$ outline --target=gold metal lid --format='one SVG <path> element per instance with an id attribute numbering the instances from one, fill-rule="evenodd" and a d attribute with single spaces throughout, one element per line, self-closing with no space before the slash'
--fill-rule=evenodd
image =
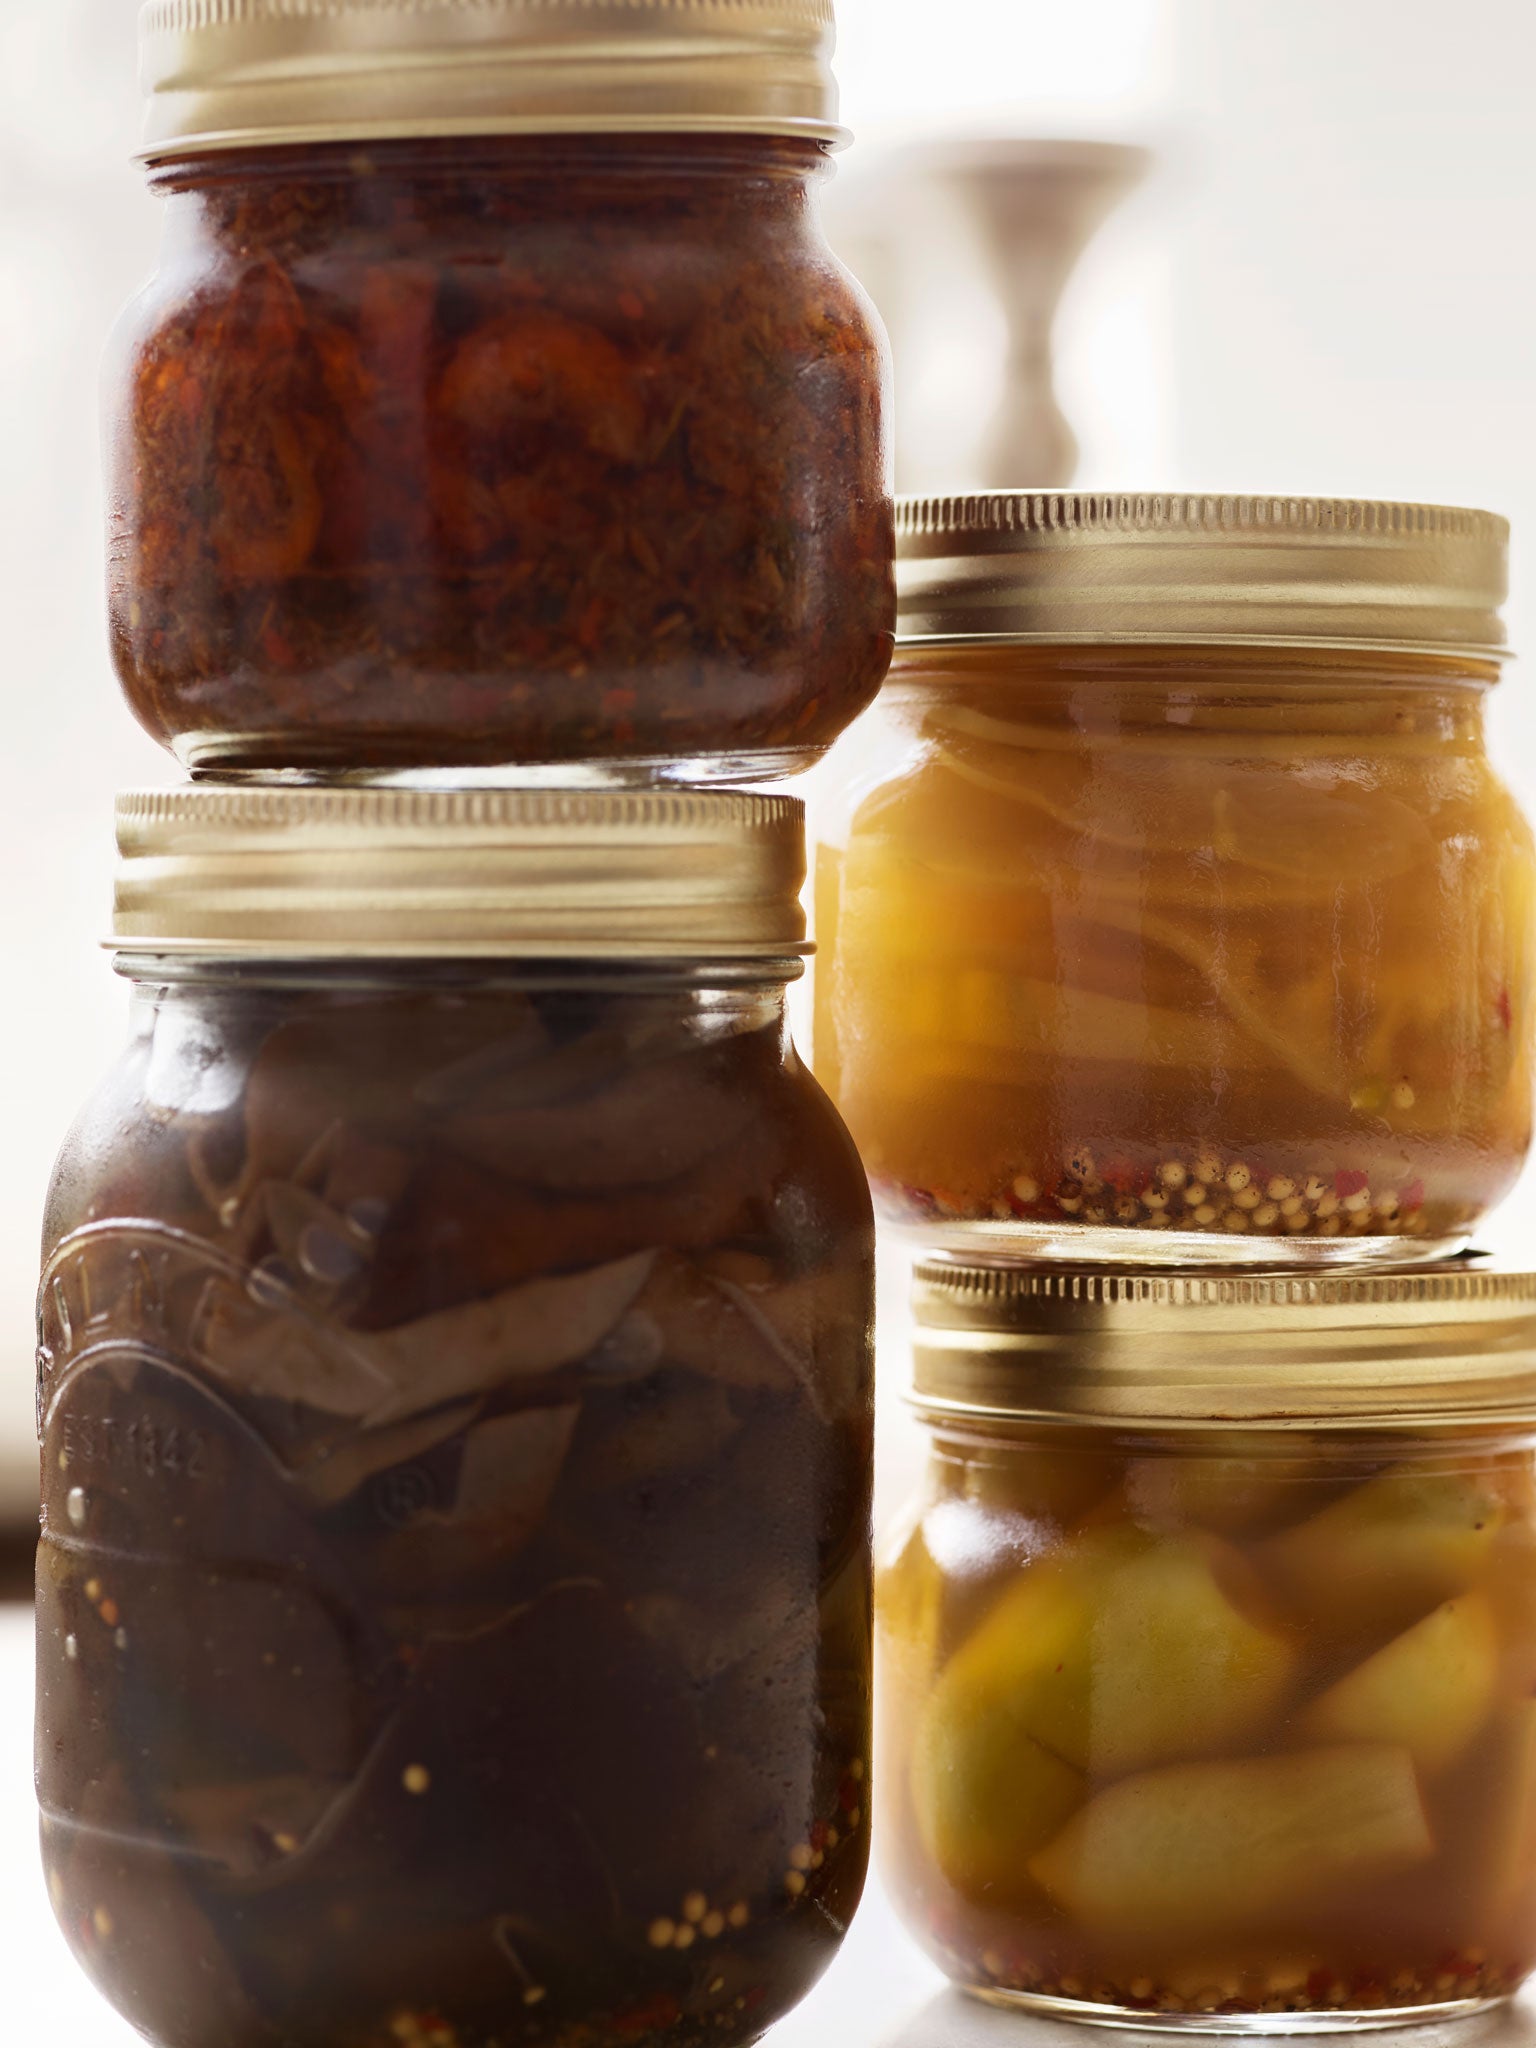
<path id="1" fill-rule="evenodd" d="M 316 958 L 782 959 L 808 950 L 800 892 L 805 877 L 804 806 L 798 799 L 735 793 L 520 790 L 422 790 L 198 785 L 173 791 L 126 794 L 117 804 L 118 863 L 112 945 L 118 952 L 215 957 Z"/>
<path id="2" fill-rule="evenodd" d="M 1508 522 L 1490 512 L 1363 500 L 1163 494 L 1004 493 L 965 497 L 905 499 L 898 503 L 899 640 L 905 646 L 981 639 L 1013 643 L 1316 646 L 1498 658 L 1508 652 L 1501 611 L 1508 589 Z"/>
<path id="3" fill-rule="evenodd" d="M 833 0 L 147 0 L 140 17 L 142 79 L 148 96 L 144 157 L 153 161 L 197 151 L 328 141 L 554 132 L 747 132 L 840 143 Z"/>
<path id="4" fill-rule="evenodd" d="M 1497 1421 L 1536 1422 L 1536 1274 L 1506 1271 L 1475 1254 L 1432 1266 L 1368 1273 L 1117 1271 L 1079 1266 L 1007 1269 L 938 1261 L 919 1264 L 915 1277 L 914 1400 L 926 1412 L 959 1418 L 1073 1421 L 1175 1429 L 1257 1424 L 1308 1429 L 1431 1423 L 1441 1427 Z"/>

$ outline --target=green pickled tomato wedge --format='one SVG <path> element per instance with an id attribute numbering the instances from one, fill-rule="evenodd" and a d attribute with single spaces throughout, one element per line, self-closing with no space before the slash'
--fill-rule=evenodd
<path id="1" fill-rule="evenodd" d="M 1241 1571 L 1235 1556 L 1216 1540 L 1197 1536 L 1164 1538 L 1124 1528 L 1092 1532 L 1021 1574 L 944 1667 L 921 1719 L 913 1758 L 913 1803 L 926 1845 L 952 1882 L 968 1895 L 1023 1878 L 1028 1861 L 1083 1792 L 1083 1776 L 1110 1776 L 1178 1758 L 1229 1751 L 1259 1734 L 1277 1713 L 1292 1683 L 1297 1654 L 1287 1638 L 1242 1611 L 1226 1587 Z"/>
<path id="2" fill-rule="evenodd" d="M 1423 1473 L 1401 1468 L 1380 1474 L 1269 1542 L 1264 1553 L 1277 1583 L 1294 1604 L 1299 1619 L 1308 1630 L 1369 1631 L 1378 1642 L 1474 1584 L 1484 1570 L 1508 1511 L 1478 1479 L 1458 1474 Z"/>
<path id="3" fill-rule="evenodd" d="M 1415 1867 L 1435 1851 L 1410 1754 L 1401 1747 L 1350 1745 L 1258 1759 L 1177 1765 L 1128 1778 L 1098 1795 L 1030 1865 L 1036 1880 L 1075 1920 L 1105 1935 L 1202 1941 L 1275 1918 L 1322 1913 L 1349 1886 Z"/>
<path id="4" fill-rule="evenodd" d="M 1423 1773 L 1432 1776 L 1455 1762 L 1478 1735 L 1493 1708 L 1501 1653 L 1492 1604 L 1479 1593 L 1469 1593 L 1436 1609 L 1342 1677 L 1309 1706 L 1300 1723 L 1306 1735 L 1321 1742 L 1391 1743 L 1406 1747 Z"/>

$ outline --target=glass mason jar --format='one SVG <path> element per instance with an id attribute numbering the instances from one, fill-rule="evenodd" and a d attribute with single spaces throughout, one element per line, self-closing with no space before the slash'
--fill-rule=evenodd
<path id="1" fill-rule="evenodd" d="M 59 1920 L 87 1971 L 127 2020 L 165 2048 L 312 2048 L 755 2040 L 820 1975 L 859 1900 L 867 1854 L 872 1227 L 854 1147 L 787 1040 L 782 999 L 799 940 L 800 806 L 783 799 L 462 797 L 209 791 L 125 802 L 117 943 L 134 991 L 132 1044 L 66 1141 L 48 1204 L 40 1314 L 39 1786 L 45 1866 Z M 563 956 L 551 931 L 586 932 Z"/>
<path id="2" fill-rule="evenodd" d="M 935 1247 L 1174 1262 L 1412 1260 L 1457 1248 L 1517 1178 L 1531 1135 L 1533 850 L 1530 829 L 1485 754 L 1484 703 L 1496 677 L 1506 528 L 1490 516 L 1426 508 L 1095 499 L 986 499 L 903 508 L 903 640 L 874 728 L 818 849 L 816 1068 L 859 1140 L 883 1215 Z"/>
<path id="3" fill-rule="evenodd" d="M 1511 1994 L 1536 1964 L 1536 1282 L 1455 1262 L 1389 1277 L 1114 1276 L 1113 1271 L 921 1267 L 917 1285 L 916 1402 L 933 1440 L 925 1492 L 897 1533 L 878 1582 L 880 1842 L 894 1899 L 920 1941 L 958 1984 L 989 2001 L 1078 2018 L 1264 2035 L 1452 2016 Z"/>
<path id="4" fill-rule="evenodd" d="M 236 11 L 148 10 L 152 183 L 166 205 L 163 266 L 120 324 L 108 378 L 111 625 L 117 669 L 135 715 L 193 771 L 375 774 L 437 768 L 584 764 L 592 780 L 745 780 L 791 773 L 811 763 L 873 697 L 890 661 L 894 610 L 886 344 L 873 309 L 822 238 L 818 196 L 838 130 L 828 0 L 750 0 L 727 9 L 561 1 L 532 10 L 470 0 L 337 9 L 259 0 Z"/>

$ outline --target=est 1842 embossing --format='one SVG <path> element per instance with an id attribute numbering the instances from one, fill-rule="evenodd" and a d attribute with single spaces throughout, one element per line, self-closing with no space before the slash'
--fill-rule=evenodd
<path id="1" fill-rule="evenodd" d="M 132 1487 L 193 1485 L 213 1475 L 215 1462 L 209 1433 L 164 1408 L 149 1390 L 164 1374 L 199 1379 L 196 1336 L 201 1307 L 211 1287 L 226 1286 L 240 1273 L 222 1253 L 185 1233 L 146 1223 L 116 1222 L 89 1226 L 62 1242 L 43 1273 L 38 1302 L 37 1400 L 39 1437 L 44 1449 L 45 1511 L 50 1481 L 62 1473 Z"/>
<path id="2" fill-rule="evenodd" d="M 145 1414 L 124 1419 L 110 1413 L 95 1414 L 67 1412 L 58 1419 L 57 1448 L 61 1470 L 108 1468 L 137 1473 L 150 1480 L 165 1477 L 199 1481 L 208 1473 L 208 1444 L 203 1432 L 173 1424 L 161 1424 Z"/>

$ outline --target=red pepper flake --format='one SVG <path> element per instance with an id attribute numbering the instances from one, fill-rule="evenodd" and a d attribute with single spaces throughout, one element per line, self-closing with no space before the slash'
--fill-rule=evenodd
<path id="1" fill-rule="evenodd" d="M 625 290 L 618 295 L 618 309 L 630 320 L 641 320 L 645 315 L 645 306 L 640 294 L 632 290 Z"/>
<path id="2" fill-rule="evenodd" d="M 1364 1171 L 1356 1169 L 1341 1169 L 1334 1175 L 1334 1191 L 1341 1201 L 1369 1187 L 1369 1175 Z"/>
<path id="3" fill-rule="evenodd" d="M 749 1988 L 742 1998 L 741 2004 L 744 2011 L 755 2011 L 766 2002 L 768 1994 L 766 1985 L 759 1984 Z"/>
<path id="4" fill-rule="evenodd" d="M 1152 1171 L 1128 1161 L 1115 1159 L 1100 1167 L 1100 1175 L 1107 1186 L 1119 1195 L 1139 1197 L 1151 1183 Z"/>
<path id="5" fill-rule="evenodd" d="M 1508 1034 L 1512 1029 L 1512 1005 L 1509 990 L 1507 986 L 1501 987 L 1495 1000 L 1495 1010 L 1503 1030 Z"/>
<path id="6" fill-rule="evenodd" d="M 828 1823 L 818 1820 L 809 1831 L 809 1842 L 813 1851 L 818 1852 L 824 1851 L 826 1847 L 828 1830 Z"/>
<path id="7" fill-rule="evenodd" d="M 1316 2004 L 1325 2003 L 1336 1980 L 1334 1973 L 1331 1969 L 1319 1968 L 1310 1973 L 1306 1981 L 1306 1991 L 1309 1998 Z"/>
<path id="8" fill-rule="evenodd" d="M 838 1805 L 844 1814 L 854 1811 L 860 1804 L 860 1786 L 849 1776 L 845 1776 L 840 1783 L 838 1791 Z"/>
<path id="9" fill-rule="evenodd" d="M 1400 1208 L 1407 1211 L 1411 1211 L 1420 1207 L 1424 1201 L 1425 1191 L 1423 1178 L 1417 1178 L 1400 1191 L 1398 1199 Z"/>
<path id="10" fill-rule="evenodd" d="M 675 2025 L 681 2017 L 681 2008 L 674 1994 L 662 1992 L 645 2001 L 627 2007 L 614 2014 L 612 2024 L 616 2032 L 625 2035 L 642 2036 L 649 2031 Z"/>

